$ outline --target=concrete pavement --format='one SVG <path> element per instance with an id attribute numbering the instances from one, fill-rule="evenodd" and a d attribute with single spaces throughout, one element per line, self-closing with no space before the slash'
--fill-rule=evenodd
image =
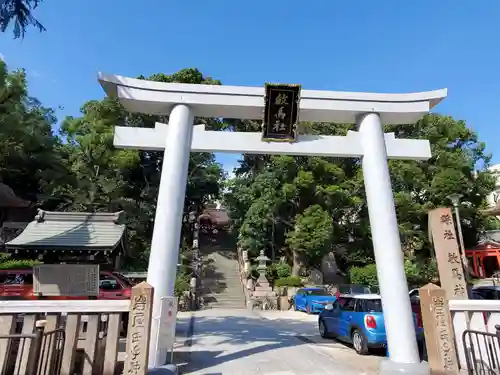
<path id="1" fill-rule="evenodd" d="M 177 347 L 174 360 L 178 365 L 180 374 L 191 375 L 317 375 L 321 374 L 330 375 L 336 374 L 349 375 L 372 375 L 377 374 L 380 357 L 362 357 L 357 355 L 349 348 L 342 344 L 320 338 L 312 317 L 304 321 L 289 319 L 274 319 L 244 310 L 233 310 L 211 309 L 193 313 L 193 318 L 188 322 L 183 319 L 179 324 L 179 329 L 187 334 L 185 341 Z"/>

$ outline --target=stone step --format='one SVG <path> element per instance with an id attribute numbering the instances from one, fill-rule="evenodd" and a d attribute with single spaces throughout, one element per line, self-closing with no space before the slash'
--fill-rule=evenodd
<path id="1" fill-rule="evenodd" d="M 241 279 L 239 274 L 233 273 L 227 273 L 217 272 L 219 273 L 208 274 L 204 274 L 202 277 L 202 278 L 207 279 Z"/>
<path id="2" fill-rule="evenodd" d="M 205 280 L 216 280 L 225 281 L 229 280 L 234 281 L 239 281 L 242 279 L 238 276 L 240 275 L 227 275 L 221 274 L 223 275 L 218 274 L 220 275 L 208 275 L 202 276 L 202 279 Z"/>
<path id="3" fill-rule="evenodd" d="M 246 299 L 242 296 L 229 297 L 211 296 L 211 300 L 219 302 L 236 302 L 243 301 Z"/>
<path id="4" fill-rule="evenodd" d="M 246 300 L 242 299 L 214 299 L 216 300 L 212 300 L 206 301 L 210 304 L 244 304 Z"/>
<path id="5" fill-rule="evenodd" d="M 207 275 L 201 278 L 203 279 L 202 280 L 222 281 L 226 281 L 228 280 L 235 281 L 239 281 L 242 279 L 238 276 L 240 275 L 212 275 Z"/>
<path id="6" fill-rule="evenodd" d="M 224 294 L 224 295 L 219 294 L 215 294 L 209 293 L 211 294 L 202 294 L 203 297 L 207 299 L 243 299 L 245 298 L 243 294 L 236 294 L 228 295 Z"/>
<path id="7" fill-rule="evenodd" d="M 224 303 L 244 303 L 246 299 L 242 298 L 224 299 L 219 299 L 211 297 L 210 298 L 206 297 L 204 298 L 204 302 L 205 304 Z"/>
<path id="8" fill-rule="evenodd" d="M 202 283 L 201 286 L 201 288 L 207 288 L 229 290 L 243 290 L 243 286 L 241 284 L 239 285 L 220 283 Z"/>
<path id="9" fill-rule="evenodd" d="M 243 310 L 247 308 L 245 306 L 235 305 L 226 305 L 222 306 L 218 305 L 211 305 L 209 306 L 204 306 L 205 309 L 228 309 L 239 310 Z"/>
<path id="10" fill-rule="evenodd" d="M 211 284 L 213 285 L 202 284 L 200 288 L 200 290 L 205 291 L 211 291 L 216 293 L 235 292 L 243 292 L 243 287 L 239 286 L 229 286 L 218 284 Z"/>
<path id="11" fill-rule="evenodd" d="M 222 301 L 220 302 L 212 302 L 207 305 L 216 306 L 245 306 L 245 301 Z"/>
<path id="12" fill-rule="evenodd" d="M 244 298 L 244 294 L 242 293 L 233 294 L 221 293 L 211 293 L 210 296 L 215 298 L 222 299 L 231 299 Z"/>
<path id="13" fill-rule="evenodd" d="M 245 294 L 241 291 L 232 291 L 228 292 L 224 291 L 219 291 L 207 290 L 205 291 L 201 291 L 201 295 L 212 295 L 210 296 L 217 295 L 238 296 L 241 296 Z"/>
<path id="14" fill-rule="evenodd" d="M 234 280 L 227 280 L 217 279 L 219 280 L 211 279 L 201 279 L 202 284 L 207 285 L 213 285 L 217 284 L 228 285 L 242 285 L 241 281 L 236 279 Z"/>
<path id="15" fill-rule="evenodd" d="M 217 294 L 205 294 L 204 297 L 205 298 L 221 300 L 228 300 L 241 299 L 245 299 L 245 296 L 243 295 L 239 295 L 233 294 L 235 295 Z"/>
<path id="16" fill-rule="evenodd" d="M 221 299 L 219 300 L 226 299 L 243 299 L 245 298 L 243 294 L 236 294 L 232 295 L 222 294 L 207 294 L 203 296 L 211 299 Z"/>
<path id="17" fill-rule="evenodd" d="M 241 283 L 237 282 L 233 282 L 215 281 L 206 281 L 202 280 L 201 285 L 204 286 L 211 286 L 227 288 L 241 288 L 243 287 Z"/>
<path id="18" fill-rule="evenodd" d="M 214 295 L 244 295 L 244 291 L 241 289 L 232 289 L 212 288 L 204 288 L 199 290 L 201 294 Z"/>
<path id="19" fill-rule="evenodd" d="M 201 292 L 204 292 L 208 294 L 219 295 L 227 295 L 232 294 L 243 295 L 244 293 L 243 289 L 241 288 L 205 288 L 201 289 Z"/>
<path id="20" fill-rule="evenodd" d="M 201 280 L 203 284 L 212 283 L 226 284 L 233 285 L 240 285 L 242 284 L 240 280 L 238 279 L 210 279 L 202 278 Z"/>

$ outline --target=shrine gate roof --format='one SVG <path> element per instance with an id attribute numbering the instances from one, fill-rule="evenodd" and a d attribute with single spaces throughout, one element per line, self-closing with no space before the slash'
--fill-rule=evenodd
<path id="1" fill-rule="evenodd" d="M 29 223 L 25 229 L 19 236 L 5 244 L 7 249 L 34 249 L 107 250 L 112 250 L 118 246 L 124 238 L 126 226 L 123 222 L 123 212 L 107 213 L 58 212 L 54 212 L 39 210 L 33 221 Z"/>

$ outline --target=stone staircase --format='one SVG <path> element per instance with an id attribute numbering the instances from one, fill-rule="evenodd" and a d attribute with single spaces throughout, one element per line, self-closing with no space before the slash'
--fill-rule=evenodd
<path id="1" fill-rule="evenodd" d="M 237 255 L 236 249 L 231 249 L 219 243 L 215 240 L 213 244 L 201 243 L 200 250 L 203 261 L 202 269 L 201 292 L 204 302 L 204 308 L 242 309 L 246 308 L 246 303 L 243 288 L 240 277 Z"/>

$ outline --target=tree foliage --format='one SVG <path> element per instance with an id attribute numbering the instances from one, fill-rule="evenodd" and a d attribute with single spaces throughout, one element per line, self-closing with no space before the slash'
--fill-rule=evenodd
<path id="1" fill-rule="evenodd" d="M 45 209 L 71 211 L 111 211 L 124 210 L 128 219 L 128 244 L 131 251 L 129 267 L 144 268 L 148 260 L 163 154 L 159 151 L 123 150 L 113 148 L 113 130 L 115 125 L 153 128 L 156 122 L 168 123 L 168 117 L 129 113 L 114 99 L 91 100 L 83 104 L 80 116 L 64 118 L 57 134 L 52 131 L 56 122 L 54 112 L 29 95 L 25 73 L 21 70 L 9 73 L 4 63 L 0 62 L 0 181 L 8 185 L 21 197 L 33 201 Z M 292 267 L 293 278 L 303 269 L 318 266 L 326 253 L 333 251 L 336 255 L 337 263 L 344 272 L 356 266 L 365 277 L 374 261 L 361 165 L 358 159 L 256 155 L 243 155 L 235 178 L 223 184 L 224 172 L 212 153 L 195 153 L 190 158 L 184 212 L 200 211 L 206 202 L 220 197 L 224 185 L 224 199 L 231 212 L 240 247 L 254 255 L 264 248 L 274 259 L 281 258 Z M 474 245 L 481 230 L 491 227 L 492 221 L 478 213 L 485 205 L 485 196 L 494 189 L 494 177 L 486 171 L 491 159 L 485 152 L 485 145 L 465 123 L 447 116 L 430 114 L 416 124 L 386 127 L 385 131 L 396 133 L 396 137 L 430 139 L 433 157 L 426 162 L 391 160 L 389 164 L 408 278 L 432 279 L 435 269 L 428 240 L 427 213 L 429 209 L 448 204 L 447 195 L 454 193 L 462 194 L 461 218 L 466 246 Z M 198 84 L 221 84 L 217 80 L 205 76 L 196 69 L 184 69 L 172 75 L 160 74 L 138 78 L 163 82 L 176 82 Z M 260 122 L 231 119 L 196 118 L 195 123 L 203 123 L 210 130 L 243 131 L 260 131 Z M 350 124 L 302 123 L 299 132 L 311 134 L 344 135 L 356 128 Z M 184 243 L 190 243 L 190 226 L 185 225 L 183 232 Z"/>
<path id="2" fill-rule="evenodd" d="M 23 38 L 26 32 L 27 28 L 31 26 L 34 27 L 40 31 L 45 31 L 45 27 L 34 17 L 33 12 L 44 0 L 2 0 L 0 3 L 0 31 L 5 32 L 12 24 L 13 30 L 14 38 Z"/>
<path id="3" fill-rule="evenodd" d="M 147 263 L 164 151 L 149 151 L 117 149 L 113 147 L 114 125 L 154 127 L 156 121 L 168 122 L 168 118 L 129 113 L 115 100 L 107 98 L 100 100 L 91 100 L 83 104 L 80 117 L 68 117 L 62 121 L 58 135 L 51 131 L 56 122 L 53 111 L 42 106 L 36 99 L 29 97 L 25 73 L 21 71 L 9 73 L 4 63 L 0 62 L 2 105 L 0 109 L 0 180 L 11 187 L 20 196 L 35 202 L 44 209 L 68 211 L 103 212 L 125 211 L 128 222 L 128 235 L 127 239 L 130 255 L 128 262 L 130 267 L 144 269 Z M 206 202 L 219 197 L 223 171 L 211 153 L 191 154 L 185 203 L 185 212 L 194 209 L 200 211 Z M 204 76 L 197 69 L 184 69 L 172 75 L 157 74 L 145 79 L 169 82 L 216 84 L 220 82 Z M 208 128 L 219 129 L 224 125 L 219 119 L 196 119 L 197 123 L 205 123 Z M 183 236 L 190 236 L 190 226 L 185 226 Z"/>
<path id="4" fill-rule="evenodd" d="M 53 191 L 66 173 L 61 155 L 57 151 L 60 145 L 59 139 L 53 134 L 52 127 L 56 121 L 53 110 L 45 107 L 35 98 L 28 95 L 26 75 L 23 69 L 9 74 L 4 62 L 0 60 L 0 175 L 1 181 L 13 189 L 17 195 L 28 200 L 42 200 Z"/>
<path id="5" fill-rule="evenodd" d="M 366 266 L 374 263 L 369 221 L 360 160 L 336 158 L 243 155 L 234 180 L 230 181 L 226 201 L 231 209 L 239 235 L 239 246 L 255 254 L 262 249 L 270 252 L 272 246 L 293 265 L 295 276 L 300 268 L 318 266 L 321 259 L 327 252 L 334 250 L 338 264 L 345 271 L 352 267 L 370 273 Z M 428 232 L 427 212 L 434 207 L 451 205 L 446 197 L 454 192 L 463 195 L 460 211 L 466 246 L 474 245 L 477 241 L 478 233 L 492 224 L 478 210 L 485 207 L 485 198 L 494 188 L 494 178 L 487 170 L 491 157 L 485 153 L 485 144 L 478 140 L 477 134 L 467 127 L 465 122 L 437 114 L 425 116 L 416 125 L 386 126 L 385 132 L 395 132 L 397 138 L 430 139 L 433 157 L 426 162 L 393 160 L 389 162 L 401 238 L 407 264 L 414 264 L 416 268 L 407 272 L 412 280 L 423 276 L 428 280 L 433 278 L 432 263 Z M 356 130 L 352 124 L 301 124 L 300 133 L 338 135 L 345 135 L 348 130 Z M 235 121 L 231 126 L 241 131 L 256 131 L 259 125 L 253 122 Z"/>

